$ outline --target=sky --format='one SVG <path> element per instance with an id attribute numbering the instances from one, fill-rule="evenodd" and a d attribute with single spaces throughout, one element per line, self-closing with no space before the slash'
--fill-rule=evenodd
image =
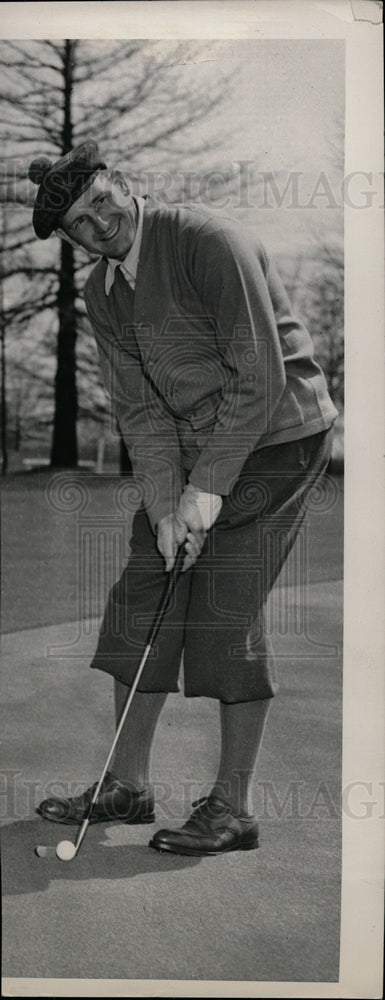
<path id="1" fill-rule="evenodd" d="M 234 145 L 238 143 L 237 135 L 240 130 L 243 134 L 243 144 L 246 154 L 261 160 L 268 169 L 296 169 L 317 170 L 328 157 L 330 139 L 333 135 L 335 121 L 343 114 L 344 96 L 344 62 L 343 43 L 338 40 L 314 41 L 303 40 L 289 41 L 271 40 L 245 44 L 244 53 L 240 53 L 241 68 L 237 88 L 239 100 L 234 96 L 233 106 L 234 124 Z M 233 48 L 239 51 L 240 43 Z"/>
<path id="2" fill-rule="evenodd" d="M 343 168 L 345 78 L 344 42 L 337 39 L 276 40 L 210 41 L 203 44 L 198 57 L 191 60 L 191 43 L 187 42 L 180 54 L 180 64 L 170 69 L 170 94 L 174 74 L 190 73 L 193 80 L 200 75 L 207 83 L 222 76 L 224 83 L 224 100 L 221 112 L 198 127 L 203 149 L 206 138 L 210 140 L 214 128 L 222 128 L 226 134 L 220 156 L 224 164 L 241 160 L 252 160 L 251 174 L 273 172 L 281 176 L 280 187 L 282 192 L 291 172 L 301 172 L 299 208 L 262 209 L 263 192 L 256 198 L 256 213 L 246 213 L 246 222 L 259 225 L 274 252 L 279 252 L 285 243 L 288 253 L 307 247 L 314 242 L 314 232 L 341 241 L 343 222 L 341 191 Z M 317 189 L 317 181 L 322 171 L 327 179 Z M 233 74 L 231 85 L 225 83 L 228 72 Z M 319 193 L 312 199 L 316 189 Z"/>
<path id="3" fill-rule="evenodd" d="M 329 139 L 334 129 L 334 121 L 343 116 L 344 100 L 344 43 L 340 40 L 277 40 L 208 42 L 202 49 L 200 57 L 193 62 L 192 73 L 208 71 L 225 74 L 230 69 L 237 71 L 223 113 L 234 128 L 233 140 L 229 144 L 229 153 L 239 154 L 239 145 L 241 141 L 246 156 L 268 155 L 270 168 L 278 170 L 280 166 L 306 162 L 309 166 L 318 167 L 320 159 L 327 155 Z M 190 60 L 186 42 L 185 68 Z"/>

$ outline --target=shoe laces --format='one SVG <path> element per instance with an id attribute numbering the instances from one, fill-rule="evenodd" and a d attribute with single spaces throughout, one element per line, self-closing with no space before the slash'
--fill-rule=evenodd
<path id="1" fill-rule="evenodd" d="M 76 805 L 83 806 L 85 801 L 91 801 L 95 789 L 96 789 L 98 782 L 95 782 L 94 784 L 78 795 L 71 798 L 71 804 Z M 114 783 L 116 779 L 114 777 L 110 772 L 107 772 L 103 781 L 101 792 L 109 790 L 110 786 Z"/>
<path id="2" fill-rule="evenodd" d="M 226 802 L 216 795 L 209 795 L 198 799 L 191 803 L 195 811 L 191 819 L 195 819 L 195 817 L 218 819 L 221 815 L 229 817 L 230 816 L 241 821 L 254 820 L 256 817 L 242 814 L 238 815 L 230 804 Z"/>
<path id="3" fill-rule="evenodd" d="M 208 796 L 204 796 L 192 802 L 192 807 L 195 808 L 202 804 L 208 800 Z"/>
<path id="4" fill-rule="evenodd" d="M 216 796 L 207 795 L 200 798 L 192 802 L 192 807 L 198 809 L 201 807 L 209 806 L 210 809 L 213 809 L 214 814 L 222 811 L 225 812 L 232 812 L 231 807 Z"/>
<path id="5" fill-rule="evenodd" d="M 191 831 L 196 831 L 203 833 L 207 832 L 210 827 L 210 820 L 218 819 L 221 815 L 225 816 L 231 813 L 231 809 L 217 797 L 208 795 L 196 800 L 192 803 L 194 812 L 184 825 L 184 828 Z"/>

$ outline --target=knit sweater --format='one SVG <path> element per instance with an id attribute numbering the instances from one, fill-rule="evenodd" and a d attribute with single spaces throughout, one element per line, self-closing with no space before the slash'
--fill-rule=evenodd
<path id="1" fill-rule="evenodd" d="M 232 220 L 213 216 L 198 207 L 166 206 L 146 197 L 135 293 L 118 270 L 108 297 L 105 290 L 106 259 L 100 258 L 88 279 L 84 291 L 86 307 L 95 336 L 104 380 L 137 477 L 143 487 L 143 500 L 154 530 L 159 519 L 175 509 L 186 478 L 204 492 L 228 495 L 249 454 L 256 449 L 309 436 L 330 427 L 338 413 L 329 396 L 324 375 L 315 359 L 310 333 L 294 315 L 280 277 L 258 238 Z"/>

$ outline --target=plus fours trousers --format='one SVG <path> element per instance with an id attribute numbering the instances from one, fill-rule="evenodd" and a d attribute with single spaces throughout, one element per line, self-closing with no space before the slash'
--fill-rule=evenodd
<path id="1" fill-rule="evenodd" d="M 138 690 L 150 692 L 177 692 L 180 688 L 179 676 L 183 657 L 185 695 L 213 697 L 227 703 L 272 698 L 277 689 L 273 648 L 265 627 L 265 607 L 268 596 L 298 535 L 306 514 L 309 493 L 325 472 L 330 461 L 333 428 L 299 440 L 258 449 L 249 456 L 229 495 L 224 497 L 221 511 L 194 566 L 179 577 L 172 605 L 163 623 L 142 675 Z M 102 669 L 130 687 L 143 652 L 149 630 L 167 582 L 163 556 L 157 550 L 156 537 L 142 506 L 134 516 L 129 558 L 120 578 L 110 591 L 91 668 Z"/>

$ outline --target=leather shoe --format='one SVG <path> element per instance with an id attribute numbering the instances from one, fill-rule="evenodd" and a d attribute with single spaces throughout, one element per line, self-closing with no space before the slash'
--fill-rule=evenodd
<path id="1" fill-rule="evenodd" d="M 93 808 L 90 820 L 90 824 L 109 821 L 122 821 L 128 823 L 151 823 L 155 821 L 153 791 L 147 788 L 137 792 L 132 791 L 118 780 L 108 771 L 105 777 L 97 800 Z M 37 807 L 36 812 L 43 817 L 52 821 L 70 825 L 81 824 L 88 815 L 88 811 L 97 782 L 81 795 L 71 798 L 52 798 L 45 800 Z"/>
<path id="2" fill-rule="evenodd" d="M 193 802 L 195 810 L 182 828 L 173 830 L 162 829 L 157 832 L 150 842 L 149 846 L 160 851 L 167 851 L 179 854 L 198 856 L 204 856 L 215 855 L 236 850 L 248 850 L 258 848 L 259 830 L 255 817 L 245 817 L 236 815 L 230 806 L 216 796 L 210 796 Z"/>

